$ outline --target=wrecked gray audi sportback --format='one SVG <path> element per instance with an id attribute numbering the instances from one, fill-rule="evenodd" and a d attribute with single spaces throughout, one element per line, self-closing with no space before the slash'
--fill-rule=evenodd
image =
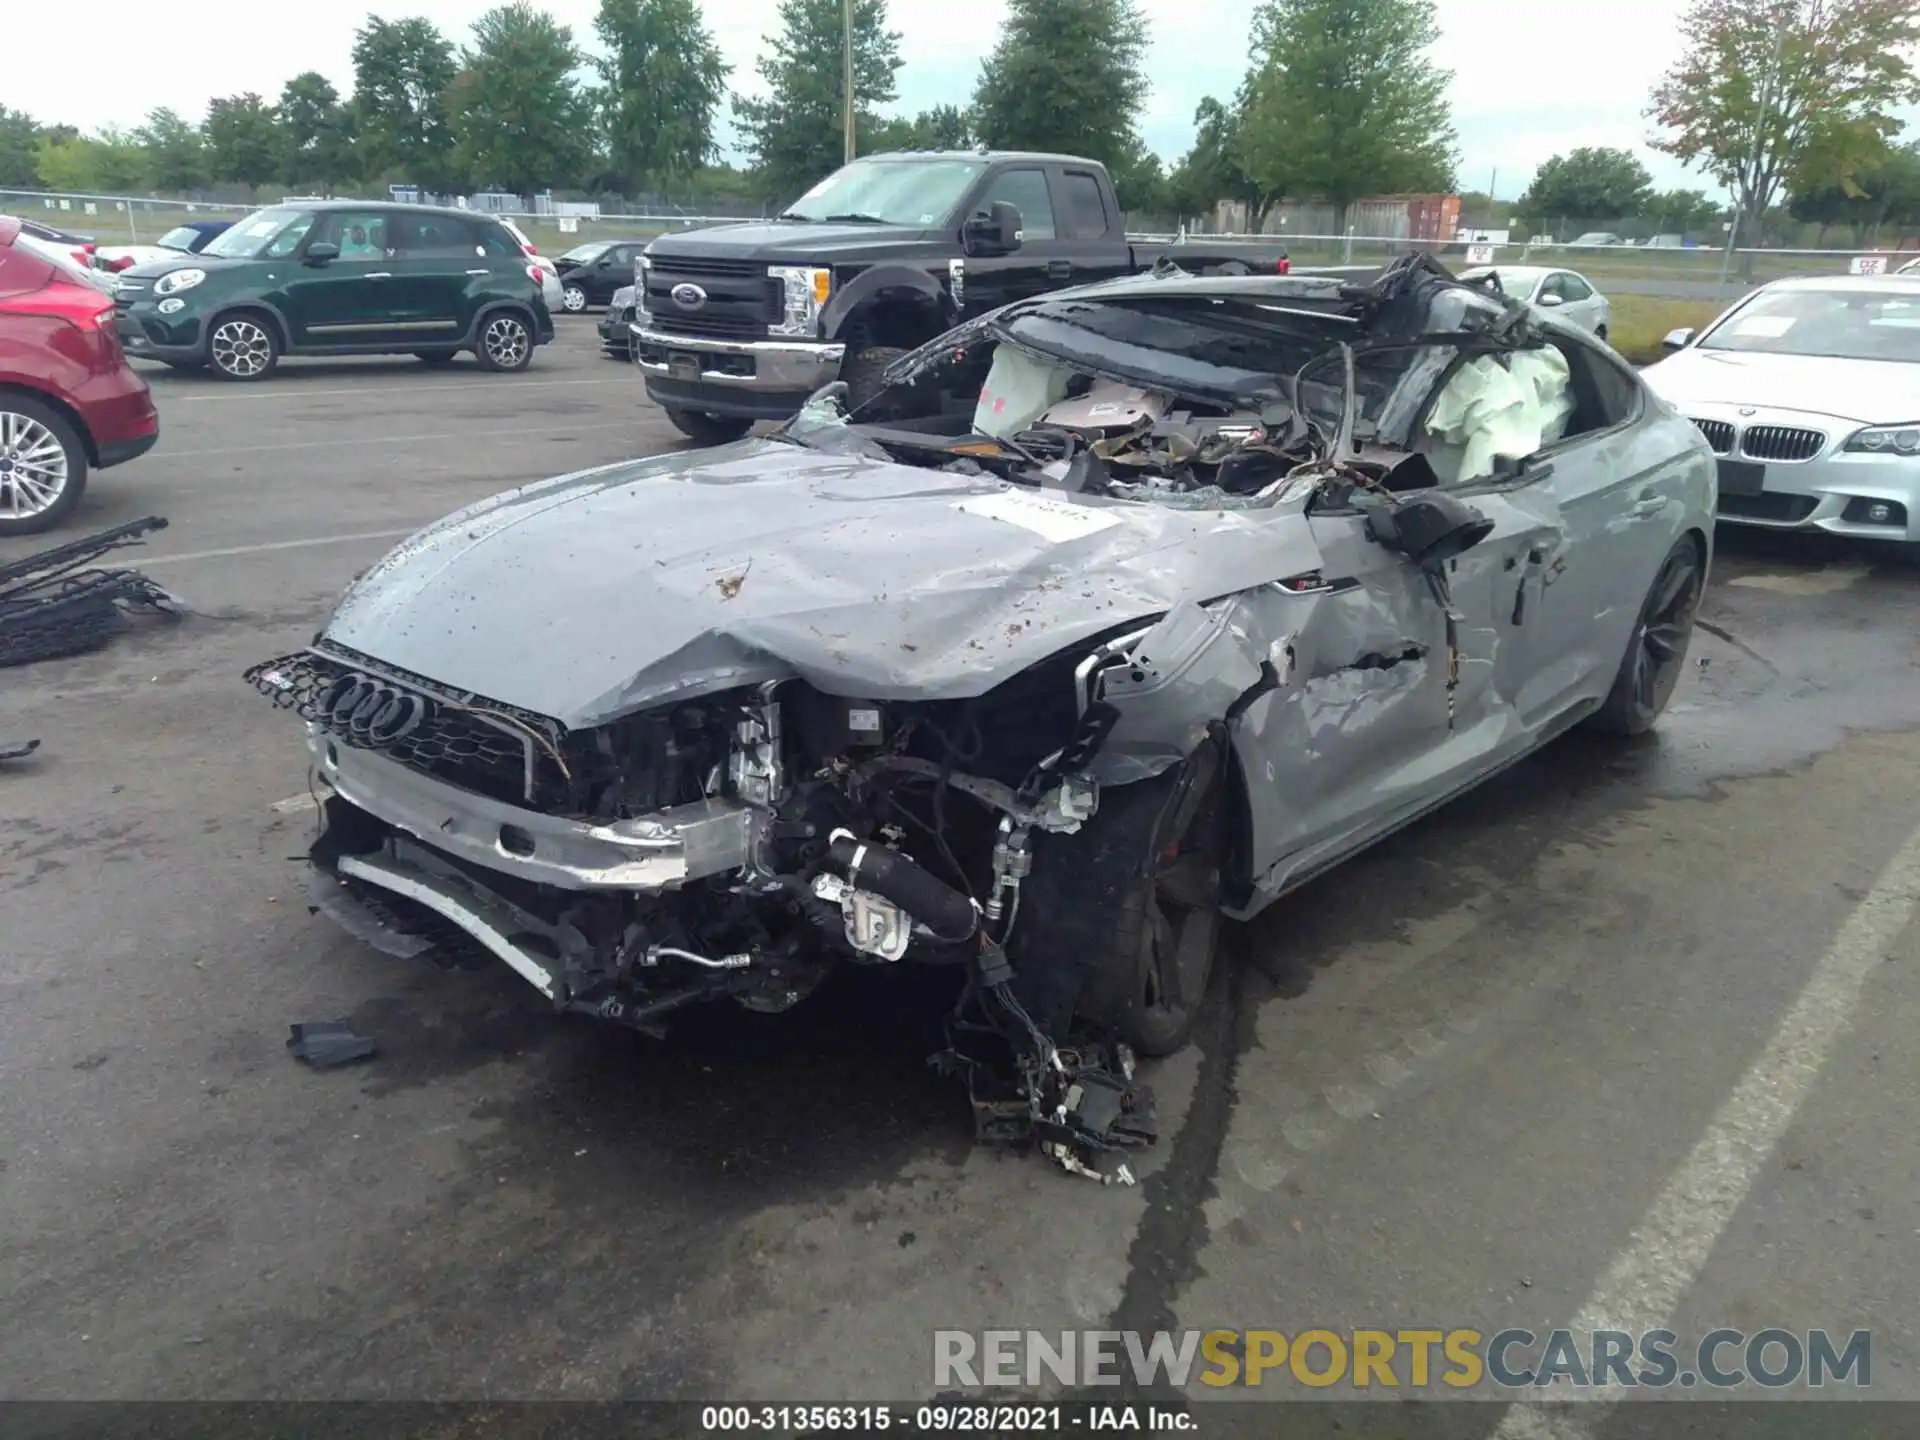
<path id="1" fill-rule="evenodd" d="M 799 1004 L 836 963 L 967 965 L 976 1012 L 1039 1055 L 1077 1023 L 1154 1054 L 1183 1043 L 1212 968 L 1221 916 L 1242 917 L 1586 718 L 1627 733 L 1647 729 L 1674 689 L 1708 563 L 1715 475 L 1707 444 L 1602 344 L 1411 256 L 1365 279 L 1139 277 L 1025 301 L 968 323 L 899 360 L 862 414 L 830 385 L 778 435 L 567 474 L 471 506 L 409 539 L 356 582 L 310 648 L 251 670 L 253 684 L 301 716 L 327 796 L 313 857 L 325 910 L 374 945 L 414 954 L 452 934 L 483 945 L 560 1006 L 648 1027 L 677 1006 L 722 996 L 763 1011 Z"/>

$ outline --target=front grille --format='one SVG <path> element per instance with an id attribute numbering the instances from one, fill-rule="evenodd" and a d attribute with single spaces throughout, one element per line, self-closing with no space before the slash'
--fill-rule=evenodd
<path id="1" fill-rule="evenodd" d="M 685 277 L 743 278 L 766 279 L 768 266 L 761 262 L 710 257 L 678 256 L 671 255 L 659 256 L 649 255 L 649 267 L 656 273 Z"/>
<path id="2" fill-rule="evenodd" d="M 455 693 L 386 667 L 375 669 L 309 651 L 256 665 L 246 672 L 247 681 L 282 708 L 290 709 L 340 743 L 380 753 L 415 770 L 477 794 L 516 805 L 554 803 L 566 794 L 566 779 L 554 757 L 564 733 L 557 724 L 478 697 Z M 352 700 L 372 696 L 358 706 Z"/>
<path id="3" fill-rule="evenodd" d="M 1827 438 L 1822 432 L 1807 429 L 1769 425 L 1757 425 L 1746 428 L 1741 437 L 1741 453 L 1749 458 L 1762 461 L 1790 462 L 1810 460 L 1824 448 Z"/>
<path id="4" fill-rule="evenodd" d="M 648 328 L 662 333 L 714 338 L 750 340 L 764 338 L 768 332 L 766 322 L 752 315 L 723 313 L 707 310 L 696 312 L 649 312 Z"/>
<path id="5" fill-rule="evenodd" d="M 1818 497 L 1775 493 L 1763 493 L 1755 495 L 1731 495 L 1723 493 L 1718 497 L 1717 512 L 1724 516 L 1781 523 L 1796 523 L 1807 518 L 1818 505 Z"/>
<path id="6" fill-rule="evenodd" d="M 1732 447 L 1734 438 L 1734 426 L 1729 422 L 1718 420 L 1705 420 L 1696 418 L 1692 422 L 1707 440 L 1714 453 L 1722 455 L 1729 453 Z"/>

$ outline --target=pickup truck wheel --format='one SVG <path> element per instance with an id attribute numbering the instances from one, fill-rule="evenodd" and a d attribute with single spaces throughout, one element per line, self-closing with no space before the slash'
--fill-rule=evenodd
<path id="1" fill-rule="evenodd" d="M 1224 745 L 1210 738 L 1185 763 L 1153 779 L 1102 792 L 1098 811 L 1075 835 L 1037 835 L 1031 876 L 1022 886 L 1021 908 L 1010 944 L 1019 990 L 1035 1020 L 1059 1041 L 1073 1016 L 1109 1031 L 1145 1055 L 1169 1055 L 1186 1044 L 1214 967 L 1222 925 L 1219 902 L 1225 856 Z"/>
<path id="2" fill-rule="evenodd" d="M 903 348 L 888 346 L 871 346 L 849 353 L 842 365 L 839 378 L 848 386 L 847 404 L 850 411 L 860 411 L 858 418 L 869 420 L 884 417 L 862 408 L 885 388 L 884 371 L 909 351 Z"/>

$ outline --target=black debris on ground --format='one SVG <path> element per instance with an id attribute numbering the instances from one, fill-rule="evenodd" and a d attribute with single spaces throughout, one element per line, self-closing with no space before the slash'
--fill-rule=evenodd
<path id="1" fill-rule="evenodd" d="M 0 565 L 0 668 L 77 655 L 101 648 L 125 628 L 129 614 L 155 614 L 177 617 L 187 606 L 136 570 L 92 567 L 92 563 L 113 549 L 142 542 L 147 534 L 167 527 L 165 518 L 149 517 Z"/>
<path id="2" fill-rule="evenodd" d="M 374 1057 L 378 1050 L 373 1039 L 356 1031 L 344 1021 L 295 1023 L 291 1025 L 286 1046 L 294 1058 L 316 1069 L 328 1069 Z"/>
<path id="3" fill-rule="evenodd" d="M 0 762 L 23 759 L 35 752 L 41 743 L 38 738 L 21 741 L 0 741 Z"/>

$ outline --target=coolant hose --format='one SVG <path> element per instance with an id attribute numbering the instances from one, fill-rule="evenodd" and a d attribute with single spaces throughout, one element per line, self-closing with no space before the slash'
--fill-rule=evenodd
<path id="1" fill-rule="evenodd" d="M 943 941 L 956 942 L 970 937 L 977 927 L 978 914 L 972 901 L 897 851 L 842 835 L 831 840 L 825 864 L 857 888 L 868 890 L 896 904 L 916 920 L 927 925 Z"/>

